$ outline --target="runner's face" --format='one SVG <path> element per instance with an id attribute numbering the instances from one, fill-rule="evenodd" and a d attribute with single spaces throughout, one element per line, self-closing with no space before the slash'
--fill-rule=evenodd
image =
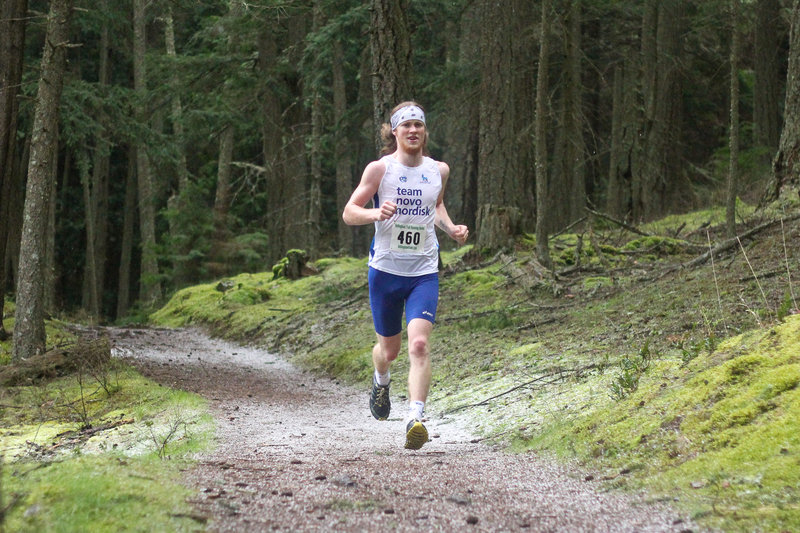
<path id="1" fill-rule="evenodd" d="M 393 132 L 397 140 L 398 146 L 403 150 L 412 152 L 421 150 L 424 145 L 426 134 L 425 124 L 421 121 L 417 120 L 410 120 L 400 124 Z"/>

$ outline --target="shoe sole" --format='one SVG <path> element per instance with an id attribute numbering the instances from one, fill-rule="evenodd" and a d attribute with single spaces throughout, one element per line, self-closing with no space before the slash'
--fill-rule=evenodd
<path id="1" fill-rule="evenodd" d="M 370 399 L 370 411 L 372 415 L 376 420 L 380 421 L 384 421 L 388 419 L 391 409 L 391 405 L 390 401 L 388 397 L 388 390 L 387 392 L 387 401 L 388 405 L 386 410 L 386 414 L 383 416 L 376 412 L 372 399 Z"/>
<path id="2" fill-rule="evenodd" d="M 429 439 L 428 431 L 422 423 L 417 421 L 406 433 L 406 440 L 405 447 L 406 449 L 417 450 L 421 448 Z"/>
<path id="3" fill-rule="evenodd" d="M 388 419 L 388 416 L 383 416 L 385 417 L 378 416 L 375 412 L 371 410 L 371 413 L 376 420 L 380 421 L 384 421 Z"/>

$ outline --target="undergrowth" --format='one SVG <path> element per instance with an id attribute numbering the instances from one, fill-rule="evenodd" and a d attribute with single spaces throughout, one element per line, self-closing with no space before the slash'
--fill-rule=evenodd
<path id="1" fill-rule="evenodd" d="M 706 527 L 726 529 L 800 529 L 798 498 L 800 449 L 798 411 L 798 319 L 792 271 L 798 271 L 800 234 L 798 221 L 763 232 L 692 267 L 682 267 L 723 239 L 724 210 L 714 209 L 660 220 L 639 228 L 647 237 L 599 220 L 593 229 L 554 238 L 550 248 L 558 266 L 555 278 L 541 276 L 534 265 L 535 238 L 523 235 L 514 251 L 472 264 L 464 263 L 471 246 L 443 254 L 440 304 L 432 340 L 433 370 L 429 412 L 469 416 L 474 427 L 485 436 L 520 451 L 531 450 L 581 462 L 607 484 L 624 489 L 645 488 L 657 498 L 673 501 Z M 202 324 L 234 340 L 260 343 L 293 356 L 297 363 L 367 387 L 371 373 L 371 348 L 375 340 L 368 306 L 364 260 L 325 260 L 317 264 L 320 275 L 294 282 L 270 281 L 257 275 L 232 278 L 233 285 L 255 284 L 270 293 L 268 302 L 234 306 L 210 284 L 183 290 L 151 318 L 161 325 Z M 402 398 L 407 358 L 399 357 L 393 368 L 397 392 Z M 751 227 L 776 213 L 757 213 L 743 205 L 739 212 L 752 218 Z"/>
<path id="2" fill-rule="evenodd" d="M 0 530 L 15 531 L 195 531 L 203 528 L 203 519 L 194 515 L 187 501 L 190 492 L 180 484 L 180 470 L 186 466 L 190 454 L 209 447 L 213 430 L 205 402 L 195 395 L 163 387 L 145 378 L 118 360 L 113 359 L 106 367 L 82 369 L 61 377 L 25 385 L 0 388 L 0 491 L 4 516 L 0 516 Z"/>
<path id="3" fill-rule="evenodd" d="M 428 410 L 433 417 L 457 413 L 470 418 L 472 427 L 487 438 L 521 452 L 535 452 L 582 463 L 600 484 L 625 490 L 645 489 L 656 499 L 670 501 L 687 512 L 704 527 L 726 530 L 800 530 L 800 398 L 800 317 L 796 316 L 798 288 L 792 273 L 800 271 L 800 224 L 796 219 L 773 226 L 696 264 L 691 262 L 723 241 L 724 210 L 716 209 L 658 220 L 633 233 L 604 219 L 552 239 L 551 253 L 558 266 L 554 275 L 542 275 L 534 258 L 535 238 L 523 236 L 512 251 L 476 260 L 469 246 L 442 254 L 441 295 L 432 341 L 433 375 Z M 150 319 L 161 326 L 199 326 L 227 339 L 259 344 L 291 356 L 298 364 L 368 388 L 374 337 L 368 303 L 365 259 L 323 259 L 314 264 L 320 274 L 295 281 L 274 279 L 271 272 L 241 275 L 181 290 Z M 739 209 L 751 228 L 786 212 Z M 402 397 L 408 358 L 400 357 L 393 367 L 397 393 Z"/>

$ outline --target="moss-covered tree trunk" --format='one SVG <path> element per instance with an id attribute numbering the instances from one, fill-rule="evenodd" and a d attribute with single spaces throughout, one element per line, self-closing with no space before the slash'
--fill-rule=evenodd
<path id="1" fill-rule="evenodd" d="M 55 152 L 60 102 L 66 63 L 66 54 L 73 0 L 53 0 L 50 7 L 37 94 L 32 137 L 29 168 L 25 199 L 16 296 L 15 324 L 13 342 L 13 359 L 22 360 L 44 352 L 46 343 L 44 320 L 44 274 L 45 236 L 50 199 L 53 160 L 56 156 Z"/>

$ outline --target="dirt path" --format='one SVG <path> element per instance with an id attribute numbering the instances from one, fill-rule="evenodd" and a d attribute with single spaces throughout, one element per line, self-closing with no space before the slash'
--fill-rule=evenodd
<path id="1" fill-rule="evenodd" d="M 200 459 L 198 466 L 187 473 L 187 483 L 197 488 L 197 511 L 211 517 L 209 528 L 215 531 L 404 531 L 691 531 L 697 528 L 664 506 L 643 503 L 629 496 L 606 492 L 586 474 L 544 461 L 532 454 L 510 455 L 480 443 L 462 428 L 463 420 L 433 418 L 427 424 L 433 440 L 416 453 L 403 449 L 401 401 L 392 397 L 396 409 L 388 422 L 376 422 L 367 410 L 367 390 L 353 389 L 299 370 L 282 359 L 264 351 L 212 340 L 199 331 L 113 330 L 114 355 L 128 358 L 149 376 L 166 385 L 194 391 L 208 398 L 219 425 L 219 448 Z"/>

